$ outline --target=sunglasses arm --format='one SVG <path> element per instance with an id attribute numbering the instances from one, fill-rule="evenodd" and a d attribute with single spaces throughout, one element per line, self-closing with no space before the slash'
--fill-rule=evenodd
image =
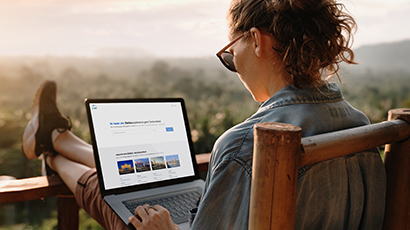
<path id="1" fill-rule="evenodd" d="M 241 35 L 237 37 L 224 47 L 217 53 L 217 56 L 219 56 L 227 49 L 231 46 L 237 41 L 242 38 L 245 34 L 244 32 L 242 35 L 241 33 Z"/>

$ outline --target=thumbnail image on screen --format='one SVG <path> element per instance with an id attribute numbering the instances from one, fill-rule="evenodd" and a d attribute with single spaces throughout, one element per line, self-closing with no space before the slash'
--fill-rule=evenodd
<path id="1" fill-rule="evenodd" d="M 135 171 L 133 165 L 133 161 L 131 160 L 126 160 L 124 161 L 119 161 L 117 162 L 119 174 L 121 175 L 126 174 L 135 173 Z"/>
<path id="2" fill-rule="evenodd" d="M 171 156 L 166 156 L 166 160 L 167 168 L 173 168 L 180 167 L 180 163 L 179 156 L 177 155 L 169 155 Z"/>
<path id="3" fill-rule="evenodd" d="M 136 171 L 139 172 L 151 171 L 149 159 L 147 158 L 143 158 L 141 159 L 137 159 L 134 161 L 135 165 Z"/>
<path id="4" fill-rule="evenodd" d="M 164 169 L 166 168 L 165 163 L 164 157 L 162 156 L 158 156 L 160 157 L 151 157 L 150 159 L 153 171 L 154 170 Z"/>

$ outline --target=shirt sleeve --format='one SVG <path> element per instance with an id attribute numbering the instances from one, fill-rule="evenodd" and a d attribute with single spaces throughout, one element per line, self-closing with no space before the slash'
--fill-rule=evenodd
<path id="1" fill-rule="evenodd" d="M 251 176 L 239 159 L 234 160 L 224 161 L 217 165 L 208 176 L 207 180 L 208 186 L 203 195 L 194 221 L 192 224 L 192 229 L 248 229 L 248 224 L 249 204 L 251 185 Z"/>

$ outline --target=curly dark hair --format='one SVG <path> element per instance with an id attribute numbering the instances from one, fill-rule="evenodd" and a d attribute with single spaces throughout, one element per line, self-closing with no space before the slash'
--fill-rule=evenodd
<path id="1" fill-rule="evenodd" d="M 227 17 L 231 34 L 238 32 L 244 33 L 254 27 L 271 34 L 276 41 L 276 45 L 272 48 L 276 51 L 286 70 L 290 75 L 291 79 L 287 79 L 300 89 L 304 85 L 313 85 L 321 81 L 321 77 L 324 73 L 338 76 L 339 65 L 342 61 L 354 65 L 354 54 L 351 48 L 351 43 L 353 39 L 353 34 L 356 24 L 352 16 L 347 13 L 343 4 L 338 3 L 334 0 L 233 0 Z"/>

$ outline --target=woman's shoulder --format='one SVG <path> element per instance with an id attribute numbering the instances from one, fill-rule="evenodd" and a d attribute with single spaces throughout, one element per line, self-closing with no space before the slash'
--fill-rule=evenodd
<path id="1" fill-rule="evenodd" d="M 353 107 L 346 101 L 343 99 L 330 102 L 314 103 L 308 103 L 290 104 L 286 106 L 278 107 L 269 111 L 260 122 L 278 122 L 296 125 L 302 128 L 302 137 L 320 134 L 365 125 L 370 123 L 366 115 L 362 112 Z"/>

